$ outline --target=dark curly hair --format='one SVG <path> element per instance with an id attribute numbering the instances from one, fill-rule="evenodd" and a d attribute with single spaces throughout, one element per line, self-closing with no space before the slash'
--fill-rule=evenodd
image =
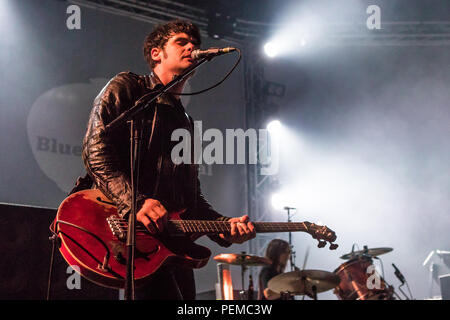
<path id="1" fill-rule="evenodd" d="M 163 49 L 169 38 L 175 34 L 180 33 L 185 33 L 196 41 L 199 46 L 201 43 L 201 39 L 200 32 L 197 26 L 190 22 L 185 20 L 176 19 L 168 22 L 164 24 L 157 25 L 153 31 L 145 38 L 143 49 L 143 52 L 145 59 L 152 70 L 156 65 L 158 63 L 151 58 L 151 52 L 152 48 L 159 48 Z"/>

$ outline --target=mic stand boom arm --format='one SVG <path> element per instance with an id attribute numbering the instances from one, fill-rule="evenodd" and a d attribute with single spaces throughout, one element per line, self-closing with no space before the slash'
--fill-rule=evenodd
<path id="1" fill-rule="evenodd" d="M 136 242 L 135 238 L 136 230 L 136 217 L 137 211 L 136 202 L 139 172 L 140 152 L 140 144 L 143 126 L 143 120 L 142 116 L 144 111 L 150 106 L 154 107 L 157 100 L 161 95 L 165 93 L 174 86 L 185 79 L 196 69 L 205 62 L 211 60 L 212 57 L 206 57 L 199 60 L 184 71 L 182 74 L 178 75 L 171 81 L 162 87 L 160 91 L 151 92 L 151 99 L 145 103 L 137 103 L 114 120 L 105 127 L 105 133 L 108 134 L 126 122 L 130 125 L 130 155 L 132 200 L 131 207 L 131 211 L 128 218 L 128 225 L 126 246 L 127 248 L 127 269 L 125 283 L 125 291 L 124 300 L 135 300 L 134 275 L 134 261 Z"/>
<path id="2" fill-rule="evenodd" d="M 186 69 L 182 74 L 178 75 L 171 81 L 161 88 L 161 90 L 156 92 L 155 91 L 156 95 L 152 98 L 145 104 L 137 104 L 128 110 L 124 112 L 105 127 L 106 132 L 114 129 L 122 124 L 131 120 L 136 116 L 145 110 L 157 100 L 161 95 L 165 93 L 174 86 L 186 78 L 202 64 L 207 61 L 211 60 L 212 57 L 207 57 L 199 60 L 191 66 Z"/>

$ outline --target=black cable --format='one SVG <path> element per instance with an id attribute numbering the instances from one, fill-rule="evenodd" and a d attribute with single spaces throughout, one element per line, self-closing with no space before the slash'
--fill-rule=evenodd
<path id="1" fill-rule="evenodd" d="M 407 300 L 410 300 L 408 297 L 401 288 L 403 285 L 404 287 L 404 283 L 398 287 L 399 291 L 405 296 Z"/>
<path id="2" fill-rule="evenodd" d="M 92 232 L 84 228 L 79 226 L 65 221 L 59 220 L 57 220 L 54 225 L 56 231 L 56 226 L 61 223 L 78 229 L 89 234 L 99 241 L 105 249 L 107 253 L 106 254 L 106 261 L 108 261 L 109 260 L 110 252 L 109 248 L 101 238 Z M 62 231 L 58 231 L 58 233 L 60 232 Z"/>
<path id="3" fill-rule="evenodd" d="M 110 268 L 108 264 L 110 256 L 110 251 L 108 247 L 105 243 L 100 237 L 86 229 L 77 225 L 61 220 L 57 220 L 52 223 L 50 229 L 54 235 L 58 237 L 60 232 L 62 233 L 76 244 L 96 261 L 98 262 L 100 267 L 104 270 L 119 278 L 123 278 Z M 76 228 L 91 235 L 105 248 L 106 252 L 103 262 L 100 261 L 74 239 L 65 233 L 60 230 L 56 232 L 56 227 L 60 223 Z M 52 225 L 55 229 L 55 231 L 51 229 Z"/>
<path id="4" fill-rule="evenodd" d="M 413 300 L 414 299 L 411 291 L 409 285 L 407 281 L 404 282 L 406 283 L 410 296 L 411 296 L 411 300 Z"/>
<path id="5" fill-rule="evenodd" d="M 240 49 L 236 48 L 236 52 L 237 51 L 239 55 L 238 59 L 230 70 L 224 77 L 224 78 L 217 83 L 205 89 L 200 90 L 200 91 L 188 93 L 177 93 L 169 91 L 165 92 L 175 95 L 181 95 L 185 96 L 196 95 L 200 94 L 215 88 L 224 82 L 231 74 L 235 69 L 241 60 L 242 59 L 242 55 Z M 160 94 L 163 91 L 159 91 Z"/>
<path id="6" fill-rule="evenodd" d="M 237 51 L 239 55 L 238 59 L 234 65 L 221 81 L 210 87 L 196 92 L 190 93 L 173 93 L 169 91 L 171 93 L 175 95 L 187 95 L 187 96 L 191 95 L 195 95 L 200 94 L 215 88 L 216 87 L 223 83 L 231 74 L 237 66 L 239 63 L 242 57 L 242 55 L 240 49 L 236 48 L 236 52 Z"/>

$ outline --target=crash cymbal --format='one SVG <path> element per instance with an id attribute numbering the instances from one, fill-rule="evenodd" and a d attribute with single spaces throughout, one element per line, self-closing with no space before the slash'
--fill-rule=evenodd
<path id="1" fill-rule="evenodd" d="M 385 247 L 383 248 L 378 248 L 366 249 L 349 253 L 344 255 L 339 258 L 344 259 L 350 259 L 355 258 L 359 256 L 376 256 L 384 254 L 392 251 L 394 249 L 392 248 Z"/>
<path id="2" fill-rule="evenodd" d="M 257 266 L 260 266 L 269 265 L 272 263 L 270 259 L 267 258 L 254 255 L 246 254 L 237 254 L 229 253 L 227 254 L 220 254 L 215 256 L 214 259 L 215 261 L 233 265 Z"/>
<path id="3" fill-rule="evenodd" d="M 295 295 L 305 295 L 303 294 L 313 295 L 313 287 L 314 285 L 317 293 L 324 292 L 336 287 L 340 282 L 340 277 L 334 273 L 320 270 L 304 270 L 300 271 L 294 271 L 281 274 L 274 277 L 268 283 L 268 288 L 278 293 L 284 292 L 288 292 Z"/>

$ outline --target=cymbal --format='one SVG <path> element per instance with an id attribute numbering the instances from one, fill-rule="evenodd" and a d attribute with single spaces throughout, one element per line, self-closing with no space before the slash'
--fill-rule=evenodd
<path id="1" fill-rule="evenodd" d="M 355 258 L 359 256 L 376 256 L 384 254 L 392 251 L 394 249 L 392 248 L 384 247 L 382 248 L 378 248 L 366 249 L 349 253 L 344 255 L 339 258 L 344 259 L 350 259 Z"/>
<path id="2" fill-rule="evenodd" d="M 339 285 L 340 281 L 340 277 L 334 273 L 320 270 L 303 270 L 299 271 L 294 271 L 281 274 L 274 277 L 268 283 L 268 288 L 278 293 L 284 292 L 288 292 L 295 295 L 313 294 L 313 285 L 316 289 L 316 293 L 327 291 Z"/>
<path id="3" fill-rule="evenodd" d="M 215 261 L 233 265 L 258 266 L 270 265 L 272 262 L 271 260 L 267 258 L 249 254 L 237 254 L 229 253 L 227 254 L 220 254 L 215 256 L 214 259 Z"/>

